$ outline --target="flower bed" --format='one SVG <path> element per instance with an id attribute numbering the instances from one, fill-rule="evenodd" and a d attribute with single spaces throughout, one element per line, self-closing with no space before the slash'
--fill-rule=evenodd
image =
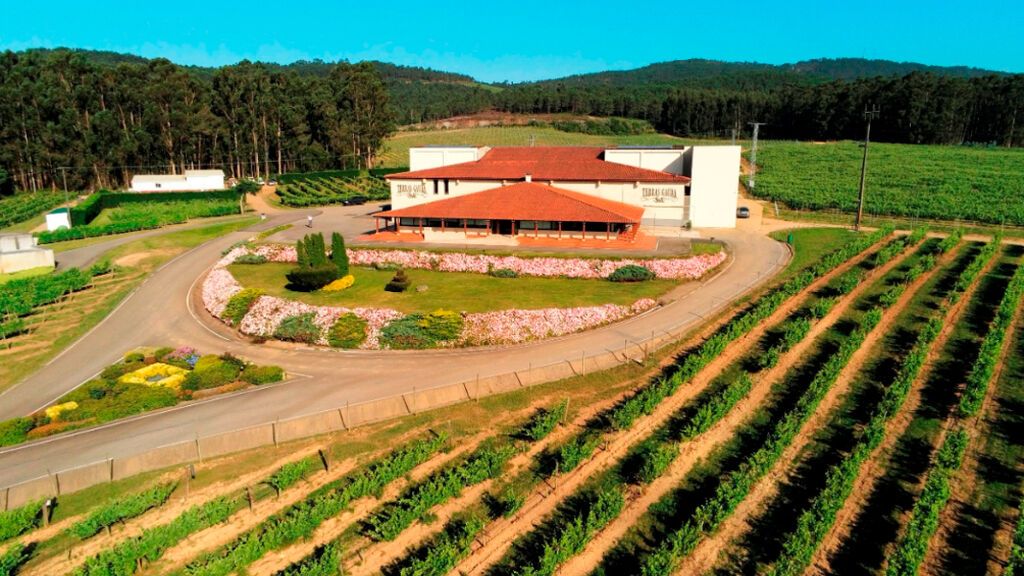
<path id="1" fill-rule="evenodd" d="M 725 260 L 727 254 L 723 251 L 712 254 L 703 254 L 684 258 L 608 259 L 501 256 L 452 252 L 435 252 L 404 250 L 348 249 L 349 263 L 354 266 L 390 265 L 416 269 L 430 269 L 448 272 L 488 273 L 491 269 L 506 269 L 525 276 L 560 277 L 594 279 L 607 278 L 618 268 L 628 265 L 640 266 L 651 270 L 657 278 L 681 280 L 700 278 Z M 262 256 L 273 262 L 296 262 L 296 252 L 293 246 L 266 244 L 252 248 L 251 253 Z"/>
<path id="2" fill-rule="evenodd" d="M 357 266 L 389 265 L 452 272 L 487 273 L 494 269 L 511 270 L 517 275 L 590 279 L 606 278 L 618 269 L 626 265 L 644 266 L 660 279 L 697 279 L 717 266 L 726 258 L 725 252 L 673 259 L 616 260 L 569 258 L 530 258 L 452 253 L 433 253 L 421 251 L 356 249 L 347 251 L 351 264 Z M 438 345 L 447 346 L 465 346 L 515 344 L 582 331 L 624 319 L 655 307 L 656 301 L 644 297 L 630 305 L 609 304 L 568 308 L 518 309 L 462 314 L 461 335 Z M 330 329 L 343 315 L 351 314 L 366 322 L 366 338 L 357 347 L 364 349 L 379 349 L 387 346 L 381 343 L 381 332 L 390 324 L 404 318 L 404 313 L 388 308 L 318 306 L 264 294 L 255 299 L 237 325 L 242 334 L 264 338 L 273 338 L 285 320 L 307 315 L 307 324 L 301 341 L 330 346 Z M 238 258 L 247 255 L 258 255 L 271 262 L 287 263 L 296 261 L 296 250 L 290 246 L 267 244 L 253 247 L 241 246 L 231 250 L 214 266 L 203 285 L 202 293 L 205 306 L 212 315 L 229 323 L 237 323 L 225 315 L 228 301 L 243 289 L 226 268 Z"/>

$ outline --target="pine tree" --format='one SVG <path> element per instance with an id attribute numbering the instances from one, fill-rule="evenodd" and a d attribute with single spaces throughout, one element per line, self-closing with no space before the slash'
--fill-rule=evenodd
<path id="1" fill-rule="evenodd" d="M 346 250 L 344 240 L 341 234 L 333 231 L 331 239 L 331 260 L 337 267 L 341 276 L 345 276 L 349 274 L 349 261 Z"/>
<path id="2" fill-rule="evenodd" d="M 303 239 L 299 239 L 296 243 L 297 265 L 298 268 L 309 268 L 311 265 L 306 242 L 308 235 Z"/>

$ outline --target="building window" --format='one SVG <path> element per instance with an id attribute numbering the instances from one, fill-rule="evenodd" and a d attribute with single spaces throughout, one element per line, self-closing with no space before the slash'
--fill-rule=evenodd
<path id="1" fill-rule="evenodd" d="M 444 182 L 444 194 L 447 195 L 449 194 L 449 179 L 445 179 Z"/>
<path id="2" fill-rule="evenodd" d="M 398 223 L 402 226 L 418 226 L 419 224 L 418 219 L 414 218 L 400 218 Z"/>
<path id="3" fill-rule="evenodd" d="M 436 196 L 439 192 L 439 181 L 435 179 L 434 181 L 433 179 L 433 192 Z"/>
<path id="4" fill-rule="evenodd" d="M 154 183 L 154 187 L 157 188 L 161 188 L 161 183 Z"/>

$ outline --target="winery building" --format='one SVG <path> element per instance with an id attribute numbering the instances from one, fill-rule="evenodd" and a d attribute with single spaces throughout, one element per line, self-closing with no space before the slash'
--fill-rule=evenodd
<path id="1" fill-rule="evenodd" d="M 632 240 L 642 227 L 647 234 L 676 233 L 682 228 L 735 228 L 740 157 L 740 146 L 636 147 L 467 147 L 433 146 L 410 148 L 410 171 L 390 175 L 391 209 L 375 214 L 378 230 L 418 233 L 428 240 L 479 238 L 494 236 Z"/>

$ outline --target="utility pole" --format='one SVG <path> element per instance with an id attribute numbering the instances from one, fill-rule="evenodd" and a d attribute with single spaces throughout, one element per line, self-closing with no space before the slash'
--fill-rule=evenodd
<path id="1" fill-rule="evenodd" d="M 860 231 L 862 222 L 865 194 L 865 187 L 866 171 L 868 152 L 868 146 L 870 141 L 871 121 L 880 114 L 880 110 L 877 105 L 873 105 L 869 111 L 866 106 L 863 115 L 866 120 L 866 130 L 865 139 L 863 145 L 863 153 L 859 187 L 859 196 L 858 207 L 855 224 L 855 230 Z"/>
<path id="2" fill-rule="evenodd" d="M 752 192 L 755 187 L 756 163 L 756 157 L 759 131 L 759 127 L 766 124 L 763 122 L 749 122 L 750 125 L 753 126 L 751 155 L 750 160 L 750 171 L 748 179 L 748 187 Z"/>

